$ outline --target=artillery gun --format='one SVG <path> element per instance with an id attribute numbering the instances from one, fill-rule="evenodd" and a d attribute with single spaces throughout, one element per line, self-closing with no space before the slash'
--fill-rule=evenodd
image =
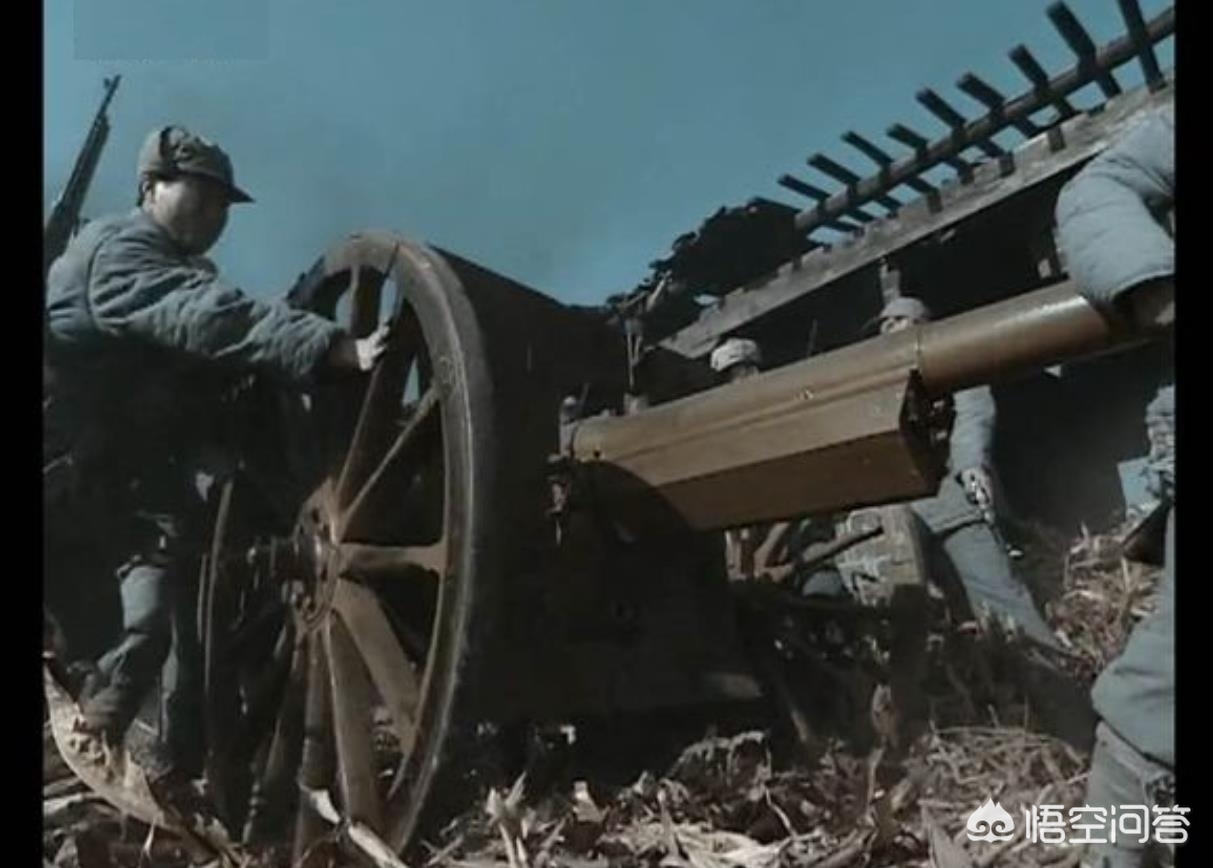
<path id="1" fill-rule="evenodd" d="M 364 822 L 398 851 L 449 808 L 446 784 L 463 774 L 464 748 L 484 723 L 753 698 L 763 690 L 738 639 L 720 531 L 749 524 L 900 501 L 931 493 L 940 481 L 947 420 L 939 402 L 953 390 L 1140 343 L 1139 338 L 1077 296 L 1050 244 L 1049 225 L 1057 187 L 1140 113 L 1173 100 L 1173 79 L 1159 69 L 1153 46 L 1174 33 L 1173 9 L 1145 22 L 1133 0 L 1121 0 L 1128 32 L 1098 50 L 1063 3 L 1049 10 L 1078 63 L 1050 78 L 1022 45 L 1010 54 L 1031 88 L 1011 101 L 972 74 L 960 82 L 988 111 L 969 121 L 932 90 L 918 97 L 950 130 L 935 142 L 902 125 L 889 133 L 913 152 L 898 159 L 855 132 L 843 138 L 879 168 L 864 178 L 821 154 L 809 163 L 843 185 L 834 194 L 789 175 L 781 183 L 818 201 L 803 212 L 759 201 L 685 239 L 648 282 L 601 308 L 572 308 L 453 254 L 386 232 L 363 232 L 335 244 L 291 289 L 289 303 L 340 320 L 357 336 L 391 320 L 391 347 L 369 379 L 319 384 L 303 394 L 252 385 L 244 460 L 218 499 L 214 537 L 202 567 L 199 626 L 205 651 L 210 784 L 229 826 L 251 841 L 292 839 L 298 853 L 325 829 L 299 791 L 328 791 L 344 816 Z M 853 342 L 856 327 L 903 285 L 934 287 L 930 275 L 974 291 L 941 321 L 898 334 Z M 704 359 L 723 336 L 764 334 L 776 366 L 742 383 L 716 385 Z M 805 306 L 838 292 L 852 300 L 819 320 L 823 352 L 804 360 Z M 1093 82 L 1107 98 L 1096 110 L 1080 111 L 1068 100 Z M 1144 70 L 1145 85 L 1123 93 L 1114 72 L 1134 61 Z M 1025 139 L 1009 150 L 993 138 L 1013 128 Z M 924 177 L 942 165 L 957 175 L 941 184 Z M 986 251 L 995 240 L 1003 256 L 992 270 Z M 909 203 L 894 197 L 903 186 L 920 196 Z"/>

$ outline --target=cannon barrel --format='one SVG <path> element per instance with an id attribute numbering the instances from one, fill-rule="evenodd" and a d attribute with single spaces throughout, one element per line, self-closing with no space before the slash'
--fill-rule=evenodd
<path id="1" fill-rule="evenodd" d="M 810 359 L 625 416 L 603 416 L 576 422 L 565 439 L 596 500 L 618 516 L 629 516 L 638 531 L 664 526 L 659 516 L 673 517 L 695 529 L 706 530 L 910 499 L 935 492 L 943 473 L 946 438 L 932 399 L 962 389 L 1137 343 L 1143 338 L 1095 309 L 1069 281 L 901 332 L 872 338 Z"/>
<path id="2" fill-rule="evenodd" d="M 1071 280 L 1052 287 L 1021 295 L 944 320 L 919 327 L 918 369 L 927 393 L 939 395 L 1041 369 L 1047 366 L 1137 344 L 1145 338 L 1130 331 L 1125 325 L 1100 313 L 1078 293 Z"/>

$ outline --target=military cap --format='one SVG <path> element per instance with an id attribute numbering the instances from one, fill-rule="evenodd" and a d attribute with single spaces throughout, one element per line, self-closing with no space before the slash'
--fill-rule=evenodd
<path id="1" fill-rule="evenodd" d="M 898 296 L 891 299 L 883 308 L 878 319 L 882 321 L 894 317 L 903 317 L 917 322 L 931 320 L 931 312 L 922 301 L 916 298 L 908 296 Z"/>
<path id="2" fill-rule="evenodd" d="M 895 317 L 904 317 L 916 322 L 931 320 L 931 312 L 921 300 L 907 296 L 897 296 L 888 301 L 882 309 L 879 314 L 864 322 L 860 329 L 861 335 L 870 336 L 877 332 L 877 327 L 887 319 Z"/>
<path id="3" fill-rule="evenodd" d="M 157 129 L 148 135 L 139 154 L 138 169 L 141 178 L 148 175 L 171 177 L 181 174 L 191 174 L 207 176 L 218 181 L 226 187 L 231 202 L 253 202 L 252 198 L 236 185 L 231 161 L 227 154 L 215 144 L 180 126 L 166 126 Z"/>
<path id="4" fill-rule="evenodd" d="M 757 344 L 753 340 L 732 338 L 721 343 L 712 353 L 710 357 L 710 364 L 713 371 L 719 372 L 727 370 L 739 364 L 746 363 L 757 365 L 760 361 L 760 352 Z"/>

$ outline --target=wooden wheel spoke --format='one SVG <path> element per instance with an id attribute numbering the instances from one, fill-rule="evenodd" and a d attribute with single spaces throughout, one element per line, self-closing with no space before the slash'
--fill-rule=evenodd
<path id="1" fill-rule="evenodd" d="M 295 636 L 291 651 L 290 665 L 264 761 L 253 784 L 244 832 L 244 841 L 251 843 L 260 843 L 276 824 L 285 803 L 291 804 L 290 774 L 299 766 L 303 734 L 304 705 L 307 691 L 308 659 L 308 644 L 305 636 Z"/>
<path id="2" fill-rule="evenodd" d="M 364 510 L 383 481 L 391 476 L 399 462 L 407 461 L 425 439 L 423 435 L 432 420 L 436 419 L 441 404 L 436 387 L 432 386 L 426 390 L 417 403 L 413 414 L 401 428 L 382 459 L 366 477 L 352 500 L 343 497 L 339 491 L 337 501 L 340 509 L 347 502 L 339 529 L 338 538 L 343 540 L 356 528 Z"/>
<path id="3" fill-rule="evenodd" d="M 281 704 L 279 708 L 266 763 L 265 780 L 269 782 L 280 780 L 293 765 L 290 761 L 290 754 L 296 749 L 302 732 L 299 726 L 300 713 L 303 709 L 308 687 L 308 668 L 309 662 L 308 643 L 305 637 L 297 637 L 293 645 L 290 667 Z"/>
<path id="4" fill-rule="evenodd" d="M 328 391 L 332 393 L 324 403 L 330 432 L 327 461 L 334 461 L 327 468 L 340 480 L 358 469 L 350 461 L 359 452 L 351 446 L 359 443 L 366 444 L 372 440 L 375 414 L 367 409 L 378 405 L 375 396 L 385 389 L 391 389 L 395 368 L 406 368 L 408 360 L 398 351 L 400 344 L 395 341 L 366 384 L 345 382 L 334 384 Z M 339 297 L 349 298 L 348 333 L 357 338 L 363 338 L 377 327 L 385 275 L 375 269 L 362 267 L 356 262 L 350 269 L 349 283 Z"/>
<path id="5" fill-rule="evenodd" d="M 259 671 L 249 686 L 245 702 L 247 709 L 241 733 L 233 754 L 247 760 L 263 741 L 267 731 L 273 733 L 277 728 L 277 722 L 281 717 L 276 713 L 281 706 L 294 663 L 295 647 L 293 625 L 288 621 L 281 628 L 268 661 L 258 667 Z"/>
<path id="6" fill-rule="evenodd" d="M 416 736 L 416 716 L 420 698 L 420 686 L 417 677 L 380 603 L 372 591 L 365 586 L 346 580 L 339 580 L 334 599 L 334 606 L 347 627 L 392 723 L 402 754 L 408 755 Z"/>
<path id="7" fill-rule="evenodd" d="M 337 757 L 337 782 L 345 815 L 351 819 L 359 820 L 376 829 L 382 828 L 381 809 L 376 787 L 376 770 L 373 746 L 371 685 L 350 633 L 340 618 L 329 618 L 325 625 L 324 640 L 329 660 L 329 677 L 333 714 L 333 732 Z"/>
<path id="8" fill-rule="evenodd" d="M 308 670 L 304 716 L 302 754 L 297 778 L 299 785 L 311 789 L 327 789 L 333 776 L 333 738 L 328 663 L 323 642 L 311 641 L 308 645 Z M 300 807 L 294 843 L 294 857 L 297 861 L 308 849 L 314 841 L 327 832 L 327 823 L 308 809 Z"/>
<path id="9" fill-rule="evenodd" d="M 214 525 L 215 529 L 210 550 L 203 563 L 204 580 L 200 595 L 199 622 L 201 634 L 204 638 L 203 679 L 206 689 L 211 690 L 215 677 L 215 667 L 218 661 L 214 644 L 218 626 L 215 619 L 215 607 L 227 602 L 231 591 L 226 572 L 222 568 L 222 553 L 229 529 L 229 520 L 234 489 L 234 481 L 230 478 L 224 481 L 220 496 Z M 221 616 L 227 616 L 226 610 Z"/>
<path id="10" fill-rule="evenodd" d="M 347 462 L 350 441 L 361 409 L 365 387 L 362 382 L 352 379 L 344 379 L 317 386 L 312 393 L 314 410 L 314 425 L 319 446 L 317 453 L 319 463 L 317 466 L 322 475 L 335 479 L 339 478 Z"/>
<path id="11" fill-rule="evenodd" d="M 374 469 L 376 460 L 391 436 L 393 423 L 398 414 L 399 402 L 415 360 L 415 353 L 406 345 L 403 336 L 393 335 L 390 346 L 372 372 L 365 391 L 336 488 L 338 505 L 345 508 Z"/>
<path id="12" fill-rule="evenodd" d="M 370 333 L 377 325 L 382 289 L 386 276 L 373 270 L 369 274 L 358 264 L 354 264 L 350 271 L 350 280 L 346 291 L 350 298 L 350 319 L 349 330 L 352 335 L 360 337 Z"/>
<path id="13" fill-rule="evenodd" d="M 394 578 L 411 569 L 421 569 L 442 575 L 446 572 L 447 550 L 446 539 L 424 545 L 385 546 L 351 543 L 340 544 L 338 567 L 339 573 L 356 576 L 365 579 Z"/>

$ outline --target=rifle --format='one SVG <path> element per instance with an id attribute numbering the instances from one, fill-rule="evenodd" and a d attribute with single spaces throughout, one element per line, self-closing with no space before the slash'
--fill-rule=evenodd
<path id="1" fill-rule="evenodd" d="M 44 231 L 44 285 L 51 265 L 64 251 L 79 222 L 81 210 L 109 132 L 109 124 L 106 111 L 120 81 L 120 75 L 104 80 L 105 95 L 93 121 L 84 145 L 76 160 L 67 184 L 63 192 L 53 206 Z M 54 371 L 47 357 L 47 348 L 50 342 L 49 323 L 44 309 L 43 331 L 44 345 L 43 372 L 43 414 L 49 410 L 54 390 Z M 44 466 L 44 476 L 52 466 Z"/>
<path id="2" fill-rule="evenodd" d="M 104 81 L 105 93 L 82 149 L 77 158 L 65 189 L 53 206 L 44 231 L 44 279 L 53 262 L 63 253 L 79 222 L 81 210 L 109 132 L 109 124 L 106 111 L 120 81 L 119 75 Z"/>

